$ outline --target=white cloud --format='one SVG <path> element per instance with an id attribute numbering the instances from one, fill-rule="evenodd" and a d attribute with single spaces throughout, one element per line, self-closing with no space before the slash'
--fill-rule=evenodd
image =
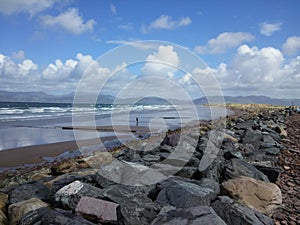
<path id="1" fill-rule="evenodd" d="M 84 19 L 79 15 L 78 9 L 74 8 L 69 8 L 68 10 L 56 16 L 47 15 L 42 17 L 42 23 L 44 26 L 51 27 L 59 27 L 67 31 L 68 32 L 78 35 L 84 33 L 84 32 L 93 31 L 93 28 L 96 22 L 92 19 L 89 20 L 85 22 L 84 23 Z"/>
<path id="2" fill-rule="evenodd" d="M 175 51 L 174 52 L 174 48 L 171 44 L 167 46 L 160 46 L 158 47 L 158 51 L 154 53 L 149 55 L 146 59 L 146 63 L 142 69 L 142 75 L 145 76 L 154 76 L 152 75 L 161 76 L 166 76 L 170 78 L 172 78 L 174 73 L 179 65 L 179 57 Z"/>
<path id="3" fill-rule="evenodd" d="M 283 48 L 283 52 L 288 55 L 292 55 L 298 52 L 300 48 L 300 36 L 291 36 L 293 37 L 289 37 L 283 45 L 282 48 Z"/>
<path id="4" fill-rule="evenodd" d="M 111 4 L 110 7 L 111 12 L 115 15 L 117 12 L 116 8 L 114 4 Z"/>
<path id="5" fill-rule="evenodd" d="M 282 23 L 270 23 L 264 22 L 259 24 L 260 28 L 260 32 L 261 34 L 266 36 L 270 36 L 275 32 L 281 30 L 281 27 Z"/>
<path id="6" fill-rule="evenodd" d="M 189 18 L 191 17 L 182 17 L 181 19 L 177 20 L 172 20 L 174 19 L 170 16 L 166 15 L 161 15 L 161 16 L 154 20 L 149 26 L 143 25 L 142 24 L 141 30 L 144 34 L 145 33 L 151 30 L 158 29 L 162 29 L 169 30 L 176 29 L 176 28 L 190 25 L 192 22 L 193 21 Z"/>
<path id="7" fill-rule="evenodd" d="M 228 49 L 236 47 L 243 43 L 253 41 L 255 37 L 252 34 L 244 32 L 225 32 L 220 34 L 215 38 L 209 40 L 206 46 L 197 46 L 195 47 L 195 51 L 200 54 L 217 54 L 226 52 Z"/>
<path id="8" fill-rule="evenodd" d="M 28 13 L 32 16 L 47 9 L 52 7 L 59 0 L 0 0 L 0 12 L 6 15 L 10 15 L 21 12 Z"/>
<path id="9" fill-rule="evenodd" d="M 12 58 L 18 60 L 23 60 L 25 57 L 24 51 L 22 50 L 21 50 L 17 52 L 13 52 L 12 54 Z"/>
<path id="10" fill-rule="evenodd" d="M 33 78 L 34 77 L 30 75 L 35 75 L 36 72 L 38 67 L 36 63 L 35 65 L 32 60 L 26 59 L 22 61 L 19 63 L 14 62 L 11 58 L 2 54 L 0 54 L 0 75 L 1 79 L 6 79 L 10 80 L 17 79 L 25 79 L 32 80 Z"/>
<path id="11" fill-rule="evenodd" d="M 238 48 L 232 62 L 227 65 L 222 62 L 218 68 L 210 68 L 200 69 L 196 68 L 193 72 L 192 76 L 201 76 L 204 80 L 208 77 L 215 76 L 218 80 L 226 96 L 227 95 L 263 95 L 282 98 L 294 98 L 300 95 L 299 85 L 300 83 L 300 57 L 298 56 L 290 61 L 285 60 L 280 50 L 272 47 L 265 47 L 260 49 L 256 46 L 250 47 L 247 45 L 243 45 Z"/>

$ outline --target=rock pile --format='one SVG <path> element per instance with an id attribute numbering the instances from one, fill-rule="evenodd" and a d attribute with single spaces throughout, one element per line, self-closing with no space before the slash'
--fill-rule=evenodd
<path id="1" fill-rule="evenodd" d="M 16 178 L 10 177 L 2 180 L 0 192 L 0 224 L 21 225 L 52 224 L 74 225 L 109 224 L 134 225 L 193 224 L 230 225 L 243 224 L 270 225 L 276 223 L 271 217 L 280 208 L 282 201 L 281 192 L 275 183 L 282 169 L 275 166 L 278 162 L 278 157 L 282 149 L 281 140 L 285 135 L 285 117 L 284 112 L 267 110 L 260 113 L 228 118 L 225 125 L 223 120 L 204 125 L 196 128 L 189 128 L 184 132 L 178 132 L 168 133 L 161 144 L 153 149 L 145 151 L 145 145 L 141 144 L 139 149 L 124 148 L 110 157 L 106 156 L 106 162 L 101 161 L 101 171 L 91 168 L 85 168 L 84 163 L 73 160 L 74 164 L 69 161 L 63 165 L 43 170 L 38 179 L 32 179 L 33 175 L 24 175 L 17 186 Z M 94 162 L 97 157 L 103 157 L 104 153 L 94 156 Z M 199 130 L 201 135 L 196 135 Z"/>

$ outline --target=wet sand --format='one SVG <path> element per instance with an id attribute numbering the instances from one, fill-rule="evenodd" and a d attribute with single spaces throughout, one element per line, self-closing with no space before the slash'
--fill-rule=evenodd
<path id="1" fill-rule="evenodd" d="M 79 149 L 77 142 L 74 140 L 68 141 L 46 144 L 29 146 L 4 150 L 0 151 L 0 168 L 7 167 L 16 167 L 31 164 L 35 164 L 45 162 L 45 157 L 56 157 L 66 152 L 77 150 Z M 129 134 L 132 133 L 142 135 L 148 134 L 149 130 L 147 127 L 133 126 L 128 129 L 130 127 L 124 126 L 119 126 L 115 127 L 109 126 L 96 126 L 97 131 L 101 131 L 105 132 L 109 131 L 122 132 L 129 132 L 128 135 L 117 136 L 124 139 L 128 139 L 133 136 Z M 89 146 L 98 145 L 105 142 L 109 141 L 118 140 L 116 136 L 106 136 L 99 139 L 92 139 L 80 140 L 80 146 Z M 89 127 L 73 127 L 63 127 L 63 129 L 77 129 L 90 131 L 91 130 L 95 130 L 95 128 Z"/>

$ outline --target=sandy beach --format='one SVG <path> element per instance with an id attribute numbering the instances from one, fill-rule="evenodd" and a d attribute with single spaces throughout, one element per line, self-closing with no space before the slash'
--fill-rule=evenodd
<path id="1" fill-rule="evenodd" d="M 71 151 L 78 150 L 78 146 L 76 140 L 71 140 L 73 141 L 68 141 L 46 144 L 29 146 L 18 148 L 9 149 L 0 151 L 0 167 L 16 167 L 24 165 L 41 163 L 45 162 L 45 158 L 50 157 L 56 157 L 64 153 Z M 96 130 L 105 132 L 109 131 L 122 132 L 131 132 L 139 135 L 143 135 L 149 132 L 149 129 L 145 127 L 134 126 L 130 127 L 122 126 L 118 126 L 114 127 L 110 126 L 97 126 Z M 80 140 L 80 146 L 88 146 L 99 145 L 100 141 L 103 143 L 119 139 L 115 136 L 107 136 L 105 137 L 101 137 L 101 140 L 97 139 L 92 139 Z M 71 126 L 67 127 L 63 127 L 63 129 L 74 129 L 90 131 L 95 129 L 90 127 L 74 127 Z M 132 137 L 129 135 L 122 135 L 121 137 L 125 139 Z"/>

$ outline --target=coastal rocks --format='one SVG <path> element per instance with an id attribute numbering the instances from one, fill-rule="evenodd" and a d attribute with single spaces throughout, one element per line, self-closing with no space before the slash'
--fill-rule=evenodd
<path id="1" fill-rule="evenodd" d="M 156 191 L 155 198 L 157 202 L 164 203 L 180 208 L 192 207 L 202 205 L 209 205 L 212 200 L 215 199 L 219 191 L 218 186 L 213 180 L 206 179 L 201 181 L 197 181 L 193 182 L 192 180 L 186 179 L 180 179 L 175 177 L 168 180 L 162 182 L 156 185 Z"/>
<path id="2" fill-rule="evenodd" d="M 33 210 L 44 207 L 48 207 L 48 204 L 36 198 L 32 198 L 27 200 L 18 202 L 13 204 L 8 207 L 8 213 L 10 221 L 10 225 L 16 225 L 19 220 L 27 213 Z"/>
<path id="3" fill-rule="evenodd" d="M 13 189 L 12 190 L 9 197 L 9 204 L 13 204 L 18 202 L 32 198 L 37 198 L 43 201 L 48 202 L 50 203 L 52 200 L 52 194 L 51 192 L 43 183 L 39 182 L 32 182 L 24 184 L 23 184 Z"/>
<path id="4" fill-rule="evenodd" d="M 79 181 L 75 181 L 70 184 L 65 186 L 59 190 L 55 193 L 55 201 L 61 205 L 65 208 L 70 209 L 75 209 L 77 204 L 82 196 L 89 197 L 99 198 L 103 197 L 103 193 L 102 189 L 97 188 L 88 184 Z"/>
<path id="5" fill-rule="evenodd" d="M 270 216 L 281 206 L 282 202 L 281 190 L 275 184 L 262 181 L 247 177 L 242 176 L 242 177 L 234 179 L 229 180 L 221 184 L 221 193 L 222 193 L 231 197 L 248 206 L 249 207 L 269 216 Z"/>
<path id="6" fill-rule="evenodd" d="M 76 214 L 80 215 L 84 218 L 92 220 L 94 222 L 99 223 L 97 222 L 103 223 L 116 224 L 117 222 L 117 210 L 119 206 L 119 205 L 114 203 L 102 200 L 89 197 L 82 197 L 78 203 L 75 210 Z"/>
<path id="7" fill-rule="evenodd" d="M 0 224 L 3 225 L 7 225 L 8 224 L 8 220 L 6 216 L 3 211 L 0 210 Z"/>
<path id="8" fill-rule="evenodd" d="M 212 207 L 215 211 L 227 224 L 228 225 L 235 225 L 239 224 L 248 225 L 273 225 L 274 221 L 270 218 L 257 211 L 253 210 L 242 204 L 236 202 L 232 199 L 226 196 L 220 196 L 216 201 L 212 203 Z"/>
<path id="9" fill-rule="evenodd" d="M 138 190 L 133 187 L 122 185 L 117 184 L 111 186 L 104 189 L 103 190 L 104 199 L 109 200 L 120 205 L 120 223 L 126 225 L 148 225 L 154 220 L 158 213 L 161 207 L 160 205 L 156 203 L 151 201 L 151 199 L 146 196 L 146 194 Z"/>
<path id="10" fill-rule="evenodd" d="M 197 206 L 199 207 L 194 207 L 179 209 L 175 209 L 164 212 L 159 214 L 157 218 L 150 224 L 153 225 L 160 225 L 179 224 L 177 225 L 201 224 L 206 225 L 204 224 L 215 225 L 226 225 L 226 224 L 214 211 L 211 207 L 207 206 Z"/>
<path id="11" fill-rule="evenodd" d="M 167 145 L 173 147 L 177 146 L 178 143 L 180 139 L 180 135 L 181 136 L 179 132 L 175 132 L 177 133 L 172 133 L 166 134 L 166 135 L 162 142 L 161 141 L 161 145 Z"/>
<path id="12" fill-rule="evenodd" d="M 23 216 L 19 223 L 21 225 L 48 225 L 52 224 L 59 225 L 95 225 L 95 224 L 86 220 L 79 216 L 77 216 L 70 212 L 65 211 L 61 209 L 52 209 L 48 207 L 44 207 L 29 212 Z M 100 223 L 97 224 L 100 225 Z"/>
<path id="13" fill-rule="evenodd" d="M 235 178 L 242 176 L 246 176 L 254 178 L 260 180 L 264 181 L 269 182 L 269 180 L 267 176 L 263 173 L 257 169 L 252 165 L 243 160 L 235 158 L 233 159 L 232 159 L 226 163 L 225 162 L 224 175 L 224 179 L 227 180 Z"/>
<path id="14" fill-rule="evenodd" d="M 241 143 L 244 144 L 251 144 L 255 149 L 259 149 L 260 146 L 262 142 L 262 136 L 261 131 L 257 130 L 254 130 L 250 128 L 251 129 L 247 129 L 241 139 Z"/>

